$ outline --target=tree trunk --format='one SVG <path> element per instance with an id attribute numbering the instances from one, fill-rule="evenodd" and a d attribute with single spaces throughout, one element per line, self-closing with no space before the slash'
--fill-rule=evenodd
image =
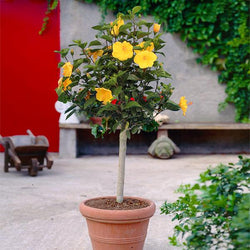
<path id="1" fill-rule="evenodd" d="M 116 200 L 118 203 L 122 203 L 123 201 L 124 180 L 125 174 L 125 163 L 127 144 L 127 129 L 125 128 L 121 128 L 120 134 L 119 137 L 119 166 L 118 170 L 117 189 L 117 193 Z"/>

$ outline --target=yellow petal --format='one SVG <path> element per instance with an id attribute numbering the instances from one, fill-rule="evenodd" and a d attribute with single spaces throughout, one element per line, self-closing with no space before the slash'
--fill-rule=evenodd
<path id="1" fill-rule="evenodd" d="M 143 69 L 145 68 L 152 67 L 154 63 L 154 62 L 157 58 L 157 56 L 152 52 L 145 50 L 147 51 L 143 51 L 137 54 L 134 58 L 134 62 L 139 65 L 139 67 Z"/>
<path id="2" fill-rule="evenodd" d="M 119 17 L 116 22 L 116 23 L 112 29 L 111 30 L 111 35 L 116 36 L 120 35 L 119 34 L 119 29 L 123 24 L 124 26 L 124 20 L 120 17 Z M 112 25 L 113 25 L 113 22 L 109 23 Z"/>
<path id="3" fill-rule="evenodd" d="M 155 23 L 154 23 L 153 27 L 153 31 L 156 33 L 160 31 L 160 26 L 162 25 Z"/>
<path id="4" fill-rule="evenodd" d="M 115 58 L 119 59 L 120 61 L 124 61 L 128 59 L 133 57 L 133 47 L 129 42 L 123 41 L 125 42 L 117 42 L 113 44 L 113 49 L 112 56 Z"/>
<path id="5" fill-rule="evenodd" d="M 62 66 L 64 67 L 62 67 L 64 71 L 63 70 L 63 75 L 66 77 L 70 77 L 72 73 L 73 65 L 69 62 L 66 63 Z"/>
<path id="6" fill-rule="evenodd" d="M 186 101 L 185 96 L 182 96 L 180 99 L 179 105 L 183 112 L 184 117 L 186 115 L 187 107 L 188 107 L 187 100 Z"/>
<path id="7" fill-rule="evenodd" d="M 104 106 L 105 105 L 113 99 L 113 98 L 111 90 L 103 88 L 95 88 L 96 93 L 97 91 L 96 95 L 96 99 L 99 101 L 103 102 Z"/>
<path id="8" fill-rule="evenodd" d="M 145 42 L 141 42 L 138 46 L 139 46 L 143 49 L 141 50 L 134 50 L 137 55 L 139 53 L 146 50 L 150 52 L 152 52 L 154 49 L 154 43 L 152 42 L 151 41 L 150 45 L 145 48 L 144 47 Z"/>
<path id="9" fill-rule="evenodd" d="M 119 16 L 117 23 L 117 24 L 120 29 L 120 26 L 124 25 L 124 20 L 120 17 Z"/>
<path id="10" fill-rule="evenodd" d="M 68 85 L 69 85 L 73 82 L 68 78 L 63 82 L 62 80 L 64 79 L 61 77 L 58 82 L 58 87 L 62 88 L 64 92 L 66 90 L 67 90 Z"/>
<path id="11" fill-rule="evenodd" d="M 94 63 L 97 59 L 97 58 L 102 56 L 103 54 L 103 50 L 98 50 L 92 53 L 93 57 L 93 61 Z"/>
<path id="12" fill-rule="evenodd" d="M 63 77 L 61 77 L 58 81 L 58 86 L 60 87 L 62 85 L 62 81 Z"/>
<path id="13" fill-rule="evenodd" d="M 114 25 L 114 26 L 111 31 L 111 35 L 116 36 L 120 35 L 119 34 L 119 29 L 118 25 Z"/>

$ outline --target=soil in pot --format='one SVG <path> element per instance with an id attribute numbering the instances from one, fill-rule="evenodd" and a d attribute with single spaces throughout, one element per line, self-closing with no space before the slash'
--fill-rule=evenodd
<path id="1" fill-rule="evenodd" d="M 101 199 L 90 200 L 85 203 L 88 206 L 95 208 L 110 210 L 130 210 L 144 208 L 149 206 L 150 205 L 146 202 L 145 201 L 132 198 L 124 198 L 123 202 L 121 203 L 116 202 L 116 199 L 114 198 L 99 198 Z"/>

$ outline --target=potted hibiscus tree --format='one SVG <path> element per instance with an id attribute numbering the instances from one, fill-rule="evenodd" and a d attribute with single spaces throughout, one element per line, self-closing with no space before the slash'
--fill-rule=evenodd
<path id="1" fill-rule="evenodd" d="M 91 27 L 98 32 L 96 39 L 88 43 L 75 39 L 72 44 L 58 52 L 61 54 L 62 60 L 58 66 L 63 68 L 63 76 L 59 79 L 57 91 L 59 101 L 73 103 L 66 112 L 69 116 L 80 111 L 88 117 L 99 117 L 102 123 L 92 124 L 92 134 L 96 137 L 101 137 L 107 132 L 111 133 L 119 129 L 119 164 L 116 197 L 100 197 L 81 202 L 80 211 L 87 220 L 92 243 L 94 249 L 142 249 L 145 239 L 148 222 L 155 210 L 155 206 L 152 201 L 136 197 L 123 197 L 126 150 L 127 140 L 134 134 L 143 131 L 152 131 L 157 130 L 158 126 L 154 119 L 156 115 L 165 110 L 177 111 L 181 109 L 185 112 L 187 105 L 185 98 L 178 104 L 170 100 L 173 90 L 170 84 L 163 82 L 171 76 L 164 69 L 163 63 L 158 62 L 157 56 L 164 53 L 159 51 L 164 47 L 164 42 L 161 38 L 160 25 L 144 21 L 135 15 L 141 10 L 138 5 L 126 14 L 119 14 L 114 22 Z M 114 229 L 114 225 L 120 227 Z"/>

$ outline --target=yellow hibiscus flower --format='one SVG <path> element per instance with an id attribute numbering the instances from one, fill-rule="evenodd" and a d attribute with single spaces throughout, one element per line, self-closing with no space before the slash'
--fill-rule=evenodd
<path id="1" fill-rule="evenodd" d="M 103 54 L 103 50 L 99 50 L 92 52 L 88 49 L 87 50 L 88 56 L 91 56 L 89 57 L 93 56 L 93 62 L 97 62 L 95 61 L 99 58 L 97 57 L 101 57 Z"/>
<path id="2" fill-rule="evenodd" d="M 119 34 L 119 29 L 123 24 L 124 26 L 124 21 L 120 16 L 117 21 L 117 24 L 115 25 L 114 26 L 111 30 L 111 35 L 116 36 L 120 35 Z M 113 23 L 114 22 L 111 22 L 111 26 Z"/>
<path id="3" fill-rule="evenodd" d="M 65 63 L 62 67 L 64 71 L 63 70 L 63 75 L 66 77 L 70 77 L 72 73 L 73 66 L 70 62 L 66 62 L 68 63 Z"/>
<path id="4" fill-rule="evenodd" d="M 153 29 L 154 33 L 158 33 L 160 30 L 160 26 L 162 25 L 155 23 L 154 22 Z"/>
<path id="5" fill-rule="evenodd" d="M 124 61 L 128 59 L 133 57 L 133 47 L 129 42 L 123 41 L 125 42 L 117 42 L 113 44 L 113 49 L 112 56 L 115 58 L 119 59 L 120 61 Z"/>
<path id="6" fill-rule="evenodd" d="M 139 46 L 143 49 L 141 50 L 134 50 L 136 54 L 137 54 L 141 52 L 146 50 L 147 51 L 152 52 L 154 48 L 154 44 L 152 41 L 149 46 L 147 46 L 144 50 L 144 46 L 145 42 L 141 42 L 138 46 Z"/>
<path id="7" fill-rule="evenodd" d="M 96 93 L 97 91 L 96 95 L 96 99 L 99 101 L 103 102 L 104 106 L 105 105 L 113 99 L 113 98 L 111 90 L 103 88 L 95 88 Z"/>
<path id="8" fill-rule="evenodd" d="M 139 65 L 140 68 L 143 69 L 150 67 L 152 67 L 154 63 L 154 62 L 157 58 L 157 56 L 152 52 L 145 50 L 147 51 L 143 51 L 137 54 L 134 58 L 134 62 Z"/>
<path id="9" fill-rule="evenodd" d="M 65 81 L 61 81 L 64 79 L 61 77 L 58 82 L 58 86 L 63 89 L 63 91 L 67 90 L 68 84 L 69 86 L 72 82 L 68 77 Z"/>
<path id="10" fill-rule="evenodd" d="M 182 96 L 180 99 L 179 105 L 183 112 L 184 117 L 186 115 L 187 107 L 190 105 L 192 105 L 192 102 L 187 103 L 187 99 L 186 101 L 185 96 Z"/>

